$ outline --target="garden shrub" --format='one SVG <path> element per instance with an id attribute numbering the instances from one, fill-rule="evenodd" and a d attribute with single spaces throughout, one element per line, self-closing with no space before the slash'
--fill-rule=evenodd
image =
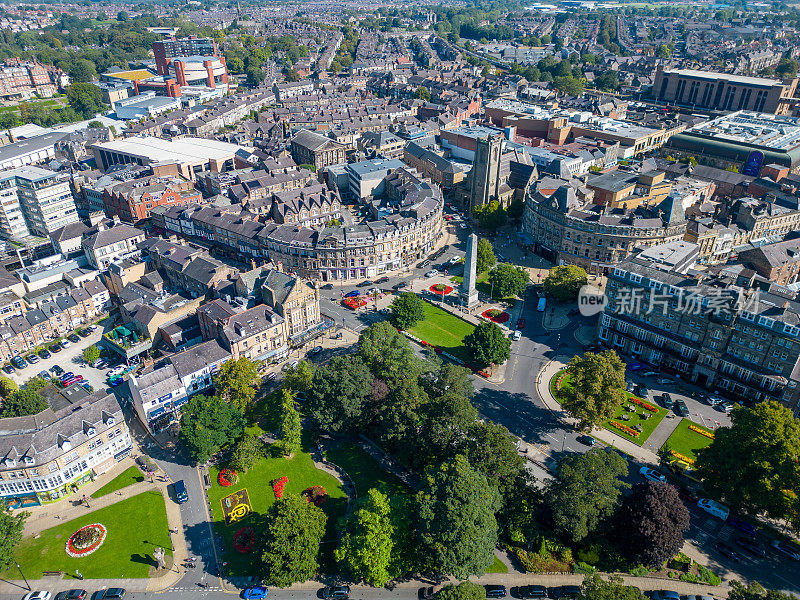
<path id="1" fill-rule="evenodd" d="M 645 577 L 650 574 L 650 570 L 645 567 L 641 565 L 639 565 L 629 570 L 630 575 L 637 577 Z"/>
<path id="2" fill-rule="evenodd" d="M 578 561 L 586 563 L 590 565 L 596 565 L 600 560 L 600 544 L 590 544 L 592 545 L 580 549 L 575 553 Z"/>
<path id="3" fill-rule="evenodd" d="M 706 567 L 698 564 L 698 576 L 700 580 L 706 583 L 714 586 L 718 586 L 721 582 L 721 578 L 712 571 Z"/>

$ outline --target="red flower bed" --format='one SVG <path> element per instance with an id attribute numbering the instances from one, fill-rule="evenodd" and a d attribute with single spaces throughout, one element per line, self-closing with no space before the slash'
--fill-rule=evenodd
<path id="1" fill-rule="evenodd" d="M 271 483 L 274 492 L 277 499 L 281 499 L 283 495 L 285 486 L 288 482 L 288 476 L 284 476 L 279 479 L 273 480 Z"/>
<path id="2" fill-rule="evenodd" d="M 636 397 L 630 397 L 630 400 L 635 404 L 640 406 L 649 411 L 653 413 L 658 413 L 659 409 L 640 399 Z"/>
<path id="3" fill-rule="evenodd" d="M 429 290 L 435 294 L 440 295 L 448 295 L 453 292 L 454 288 L 448 285 L 444 284 L 435 284 L 430 286 Z"/>
<path id="4" fill-rule="evenodd" d="M 65 549 L 66 553 L 72 557 L 80 557 L 89 555 L 98 549 L 104 542 L 107 532 L 106 527 L 99 523 L 95 523 L 84 526 L 72 534 L 67 541 Z"/>
<path id="5" fill-rule="evenodd" d="M 328 494 L 326 489 L 321 486 L 313 486 L 303 491 L 302 495 L 308 502 L 312 503 L 316 506 L 321 506 L 327 500 Z"/>
<path id="6" fill-rule="evenodd" d="M 489 309 L 484 311 L 481 316 L 488 320 L 492 321 L 496 323 L 501 324 L 505 323 L 510 320 L 510 316 L 507 312 L 501 311 L 497 314 L 492 314 L 498 309 Z"/>
<path id="7" fill-rule="evenodd" d="M 239 479 L 238 475 L 235 469 L 223 468 L 219 473 L 218 478 L 218 482 L 220 486 L 225 487 L 229 487 L 238 483 Z"/>
<path id="8" fill-rule="evenodd" d="M 237 551 L 244 554 L 248 553 L 253 549 L 256 540 L 255 535 L 255 528 L 247 526 L 242 528 L 235 533 L 232 540 L 233 546 Z"/>
<path id="9" fill-rule="evenodd" d="M 368 303 L 360 297 L 350 297 L 342 299 L 342 303 L 349 308 L 355 310 L 364 306 Z"/>

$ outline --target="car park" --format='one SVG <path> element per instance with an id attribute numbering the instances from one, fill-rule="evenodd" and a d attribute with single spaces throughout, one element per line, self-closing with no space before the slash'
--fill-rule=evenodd
<path id="1" fill-rule="evenodd" d="M 735 543 L 750 553 L 760 558 L 766 557 L 766 553 L 765 549 L 752 538 L 744 536 L 737 536 L 735 539 Z"/>
<path id="2" fill-rule="evenodd" d="M 7 374 L 12 374 L 15 372 L 15 368 L 10 364 L 9 364 L 2 366 L 2 370 Z"/>
<path id="3" fill-rule="evenodd" d="M 268 593 L 268 587 L 261 585 L 255 585 L 247 588 L 243 591 L 242 596 L 245 600 L 262 600 L 267 597 Z"/>
<path id="4" fill-rule="evenodd" d="M 718 541 L 713 544 L 713 549 L 723 556 L 735 562 L 739 562 L 740 558 L 739 554 L 731 547 L 724 543 Z"/>
<path id="5" fill-rule="evenodd" d="M 540 585 L 526 585 L 518 587 L 518 597 L 523 600 L 540 599 L 547 598 L 547 587 Z"/>
<path id="6" fill-rule="evenodd" d="M 339 600 L 348 598 L 350 594 L 350 587 L 346 585 L 334 585 L 325 587 L 322 591 L 322 597 L 327 600 Z"/>
<path id="7" fill-rule="evenodd" d="M 713 500 L 705 498 L 700 498 L 697 503 L 697 506 L 712 515 L 724 521 L 730 516 L 730 509 L 726 506 Z"/>
<path id="8" fill-rule="evenodd" d="M 730 516 L 727 522 L 732 527 L 752 537 L 756 537 L 757 533 L 756 529 L 749 523 L 745 521 L 734 516 Z"/>
<path id="9" fill-rule="evenodd" d="M 653 481 L 659 482 L 663 482 L 667 479 L 663 474 L 655 470 L 648 467 L 641 467 L 640 474 L 646 479 Z"/>
<path id="10" fill-rule="evenodd" d="M 486 591 L 486 598 L 502 598 L 506 597 L 507 593 L 506 587 L 502 585 L 492 584 L 486 585 L 484 587 Z"/>
<path id="11" fill-rule="evenodd" d="M 425 277 L 428 278 L 434 277 L 440 274 L 439 273 L 437 270 L 432 270 L 425 273 Z"/>
<path id="12" fill-rule="evenodd" d="M 793 559 L 800 562 L 800 549 L 796 546 L 777 540 L 773 540 L 771 545 L 774 549 L 788 557 Z"/>
<path id="13" fill-rule="evenodd" d="M 50 353 L 47 349 L 43 349 L 38 352 L 39 357 L 43 359 L 47 359 L 51 357 Z"/>
<path id="14" fill-rule="evenodd" d="M 73 343 L 78 343 L 80 342 L 80 338 L 74 333 L 67 336 L 67 339 Z"/>

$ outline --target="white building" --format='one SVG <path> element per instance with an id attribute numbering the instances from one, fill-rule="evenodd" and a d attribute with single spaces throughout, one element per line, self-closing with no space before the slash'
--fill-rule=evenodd
<path id="1" fill-rule="evenodd" d="M 68 175 L 33 166 L 22 166 L 8 173 L 16 178 L 17 192 L 21 208 L 27 222 L 28 228 L 31 233 L 45 237 L 68 224 L 73 223 L 79 220 L 75 203 L 71 191 Z"/>

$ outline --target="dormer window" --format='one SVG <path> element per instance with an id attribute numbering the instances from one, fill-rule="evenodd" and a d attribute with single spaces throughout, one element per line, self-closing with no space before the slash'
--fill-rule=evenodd
<path id="1" fill-rule="evenodd" d="M 11 468 L 16 467 L 16 461 L 10 458 L 6 458 L 4 462 L 6 467 Z"/>
<path id="2" fill-rule="evenodd" d="M 94 436 L 96 433 L 96 431 L 94 427 L 89 427 L 88 429 L 87 427 L 86 434 L 89 438 L 90 437 Z"/>
<path id="3" fill-rule="evenodd" d="M 71 448 L 71 442 L 68 440 L 63 440 L 60 446 L 60 449 L 65 452 L 70 450 Z"/>
<path id="4" fill-rule="evenodd" d="M 25 456 L 24 459 L 24 463 L 27 465 L 33 465 L 35 462 L 34 458 L 29 456 Z"/>

